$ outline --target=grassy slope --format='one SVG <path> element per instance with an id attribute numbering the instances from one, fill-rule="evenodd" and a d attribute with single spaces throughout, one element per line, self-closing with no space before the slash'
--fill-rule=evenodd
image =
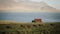
<path id="1" fill-rule="evenodd" d="M 38 23 L 21 23 L 23 22 L 19 23 L 20 22 L 16 23 L 18 22 L 0 22 L 0 33 L 5 32 L 9 32 L 15 34 L 60 34 L 60 22 L 54 22 L 56 23 L 52 22 L 47 23 L 49 22 L 47 22 L 42 24 Z M 24 26 L 21 26 L 22 25 Z M 30 28 L 30 26 L 31 26 L 31 27 Z"/>

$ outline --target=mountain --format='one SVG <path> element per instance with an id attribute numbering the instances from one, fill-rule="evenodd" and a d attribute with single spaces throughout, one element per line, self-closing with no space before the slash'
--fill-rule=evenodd
<path id="1" fill-rule="evenodd" d="M 17 4 L 14 0 L 1 0 L 0 3 L 0 8 L 4 8 L 11 7 Z"/>
<path id="2" fill-rule="evenodd" d="M 28 11 L 33 12 L 31 11 L 36 12 L 36 11 L 39 12 L 60 12 L 60 10 L 57 9 L 50 6 L 46 3 L 42 1 L 43 2 L 36 2 L 26 1 L 28 0 L 24 1 L 25 0 L 21 1 L 23 0 L 18 1 L 12 0 L 3 0 L 5 1 L 0 1 L 0 10 L 14 10 L 12 11 L 16 10 L 21 11 L 25 12 L 23 11 L 30 12 Z"/>

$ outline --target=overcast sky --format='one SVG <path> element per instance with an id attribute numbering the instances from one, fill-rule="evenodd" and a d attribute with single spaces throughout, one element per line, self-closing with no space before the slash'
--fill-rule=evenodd
<path id="1" fill-rule="evenodd" d="M 30 1 L 39 2 L 43 1 L 54 7 L 58 9 L 60 9 L 60 0 L 32 0 Z"/>
<path id="2" fill-rule="evenodd" d="M 28 1 L 39 2 L 43 1 L 54 7 L 58 9 L 60 9 L 60 0 L 30 0 Z M 19 2 L 19 0 L 14 0 L 17 2 Z M 28 0 L 25 0 L 26 1 Z M 23 0 L 23 1 L 24 1 L 24 0 Z"/>
<path id="3" fill-rule="evenodd" d="M 51 6 L 55 8 L 60 9 L 60 0 L 22 0 L 23 1 L 29 2 L 27 1 L 35 2 L 39 2 L 43 1 L 50 5 Z M 2 5 L 4 5 L 4 1 L 6 3 L 10 2 L 13 3 L 10 1 L 20 2 L 21 0 L 0 0 L 0 5 L 4 6 Z M 14 4 L 12 4 L 12 5 L 13 5 Z M 5 4 L 5 6 L 6 6 L 6 5 Z"/>

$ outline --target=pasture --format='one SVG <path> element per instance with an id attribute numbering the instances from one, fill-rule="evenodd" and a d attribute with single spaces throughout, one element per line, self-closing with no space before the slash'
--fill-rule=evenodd
<path id="1" fill-rule="evenodd" d="M 27 23 L 29 22 L 25 23 L 19 22 L 21 23 L 17 22 L 0 22 L 0 34 L 60 34 L 60 22 L 52 22 L 40 23 Z"/>

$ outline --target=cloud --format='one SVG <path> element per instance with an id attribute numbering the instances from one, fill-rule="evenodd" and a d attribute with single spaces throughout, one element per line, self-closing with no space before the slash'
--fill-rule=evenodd
<path id="1" fill-rule="evenodd" d="M 57 11 L 56 9 L 48 5 L 47 3 L 43 2 L 32 2 L 28 0 L 0 0 L 0 10 L 7 10 L 18 11 L 23 12 L 21 11 L 25 12 L 23 11 L 29 12 L 33 12 L 31 11 L 36 12 L 38 11 L 39 12 L 46 12 L 46 11 L 50 12 L 54 11 L 52 12 Z M 18 1 L 19 1 L 19 2 L 18 3 Z"/>

